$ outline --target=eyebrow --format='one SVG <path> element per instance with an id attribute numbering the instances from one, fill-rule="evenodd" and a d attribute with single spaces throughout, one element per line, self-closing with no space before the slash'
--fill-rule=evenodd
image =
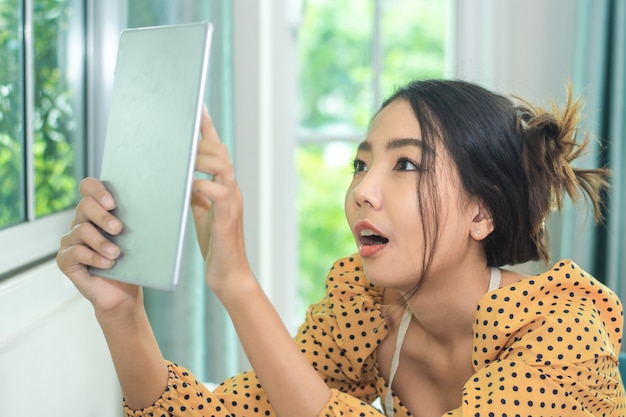
<path id="1" fill-rule="evenodd" d="M 418 147 L 427 151 L 431 149 L 420 139 L 412 138 L 397 138 L 395 139 L 391 139 L 386 145 L 386 149 L 388 150 L 411 146 Z M 360 151 L 371 151 L 372 147 L 371 143 L 366 140 L 359 144 L 357 150 Z"/>

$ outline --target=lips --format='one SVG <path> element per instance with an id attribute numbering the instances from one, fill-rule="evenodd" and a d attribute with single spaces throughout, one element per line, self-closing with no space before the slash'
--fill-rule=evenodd
<path id="1" fill-rule="evenodd" d="M 367 221 L 359 221 L 355 226 L 355 235 L 357 239 L 359 248 L 359 254 L 363 257 L 367 257 L 372 256 L 385 248 L 389 241 L 390 240 Z"/>

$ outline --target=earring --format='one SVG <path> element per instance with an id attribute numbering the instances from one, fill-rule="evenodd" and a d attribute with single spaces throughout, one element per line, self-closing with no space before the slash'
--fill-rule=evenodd
<path id="1" fill-rule="evenodd" d="M 478 228 L 478 231 L 477 229 L 475 233 L 478 235 L 480 235 L 481 232 Z"/>

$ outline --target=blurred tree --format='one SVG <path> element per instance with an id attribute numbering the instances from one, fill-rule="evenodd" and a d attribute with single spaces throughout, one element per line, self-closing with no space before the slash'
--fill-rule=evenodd
<path id="1" fill-rule="evenodd" d="M 22 2 L 15 0 L 3 0 L 0 4 L 0 114 L 0 228 L 5 227 L 24 221 L 26 196 L 25 191 L 25 175 L 34 175 L 35 197 L 35 215 L 39 217 L 71 207 L 77 200 L 77 182 L 84 174 L 84 156 L 82 152 L 85 135 L 81 129 L 84 98 L 76 95 L 71 82 L 84 86 L 85 81 L 79 73 L 78 80 L 70 80 L 68 65 L 70 59 L 84 61 L 84 49 L 71 47 L 68 32 L 71 19 L 83 22 L 82 8 L 75 6 L 71 0 L 36 0 L 32 3 L 34 70 L 32 81 L 34 112 L 32 119 L 34 172 L 26 173 L 26 161 L 24 153 L 24 118 L 25 98 L 24 58 Z"/>
<path id="2" fill-rule="evenodd" d="M 356 247 L 345 219 L 343 208 L 344 195 L 351 177 L 350 156 L 331 155 L 338 149 L 334 144 L 347 138 L 363 138 L 374 109 L 380 103 L 374 103 L 373 76 L 371 56 L 375 2 L 360 0 L 338 2 L 331 0 L 310 0 L 306 2 L 304 19 L 298 35 L 299 61 L 299 114 L 300 134 L 307 137 L 307 143 L 300 145 L 297 151 L 299 236 L 299 281 L 300 311 L 324 295 L 324 279 L 332 262 L 338 258 L 355 252 Z M 412 79 L 442 77 L 444 73 L 444 59 L 446 2 L 441 0 L 382 0 L 379 18 L 380 32 L 381 66 L 379 93 L 383 98 L 393 92 L 396 87 Z M 334 158 L 346 159 L 340 166 L 328 162 Z M 356 151 L 356 143 L 344 144 Z"/>
<path id="3" fill-rule="evenodd" d="M 18 223 L 24 219 L 24 196 L 23 165 L 22 126 L 23 90 L 21 77 L 22 61 L 20 29 L 19 23 L 21 18 L 20 8 L 18 0 L 5 0 L 0 3 L 0 228 Z"/>
<path id="4" fill-rule="evenodd" d="M 333 260 L 356 251 L 356 246 L 345 218 L 342 202 L 351 178 L 350 158 L 345 158 L 344 163 L 332 163 L 326 158 L 328 150 L 323 144 L 310 144 L 298 148 L 296 158 L 299 179 L 298 202 L 297 207 L 299 215 L 299 272 L 298 291 L 301 302 L 299 308 L 301 314 L 307 305 L 320 299 L 324 293 L 324 280 Z M 352 144 L 341 144 L 347 149 L 351 148 Z"/>
<path id="5" fill-rule="evenodd" d="M 84 167 L 75 165 L 84 165 L 83 155 L 78 155 L 76 151 L 82 148 L 81 144 L 84 139 L 84 132 L 78 132 L 77 115 L 73 92 L 70 83 L 68 69 L 69 54 L 79 54 L 78 59 L 84 59 L 84 50 L 71 50 L 68 38 L 70 19 L 74 18 L 83 19 L 72 6 L 71 0 L 35 0 L 33 14 L 34 60 L 34 107 L 35 111 L 33 123 L 34 135 L 35 197 L 35 215 L 39 217 L 71 207 L 77 200 L 77 188 L 78 178 L 83 177 Z"/>

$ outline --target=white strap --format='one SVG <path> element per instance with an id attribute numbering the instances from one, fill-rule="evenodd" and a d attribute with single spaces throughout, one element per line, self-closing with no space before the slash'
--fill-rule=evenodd
<path id="1" fill-rule="evenodd" d="M 489 286 L 488 290 L 489 292 L 497 289 L 500 287 L 501 279 L 501 273 L 500 269 L 495 267 L 491 267 L 491 272 Z"/>
<path id="2" fill-rule="evenodd" d="M 409 307 L 407 306 L 404 312 L 399 326 L 395 349 L 392 359 L 387 390 L 385 396 L 385 409 L 387 417 L 394 417 L 394 408 L 392 392 L 392 383 L 396 373 L 399 363 L 400 353 L 411 319 L 412 313 Z M 492 291 L 497 289 L 500 287 L 501 279 L 501 272 L 499 268 L 491 267 L 489 287 L 488 291 Z"/>
<path id="3" fill-rule="evenodd" d="M 404 312 L 399 326 L 395 349 L 392 359 L 387 390 L 385 397 L 385 409 L 387 417 L 394 417 L 394 407 L 392 393 L 392 383 L 396 373 L 399 363 L 400 353 L 402 345 L 406 335 L 407 330 L 411 320 L 412 313 L 409 307 L 407 306 Z"/>

